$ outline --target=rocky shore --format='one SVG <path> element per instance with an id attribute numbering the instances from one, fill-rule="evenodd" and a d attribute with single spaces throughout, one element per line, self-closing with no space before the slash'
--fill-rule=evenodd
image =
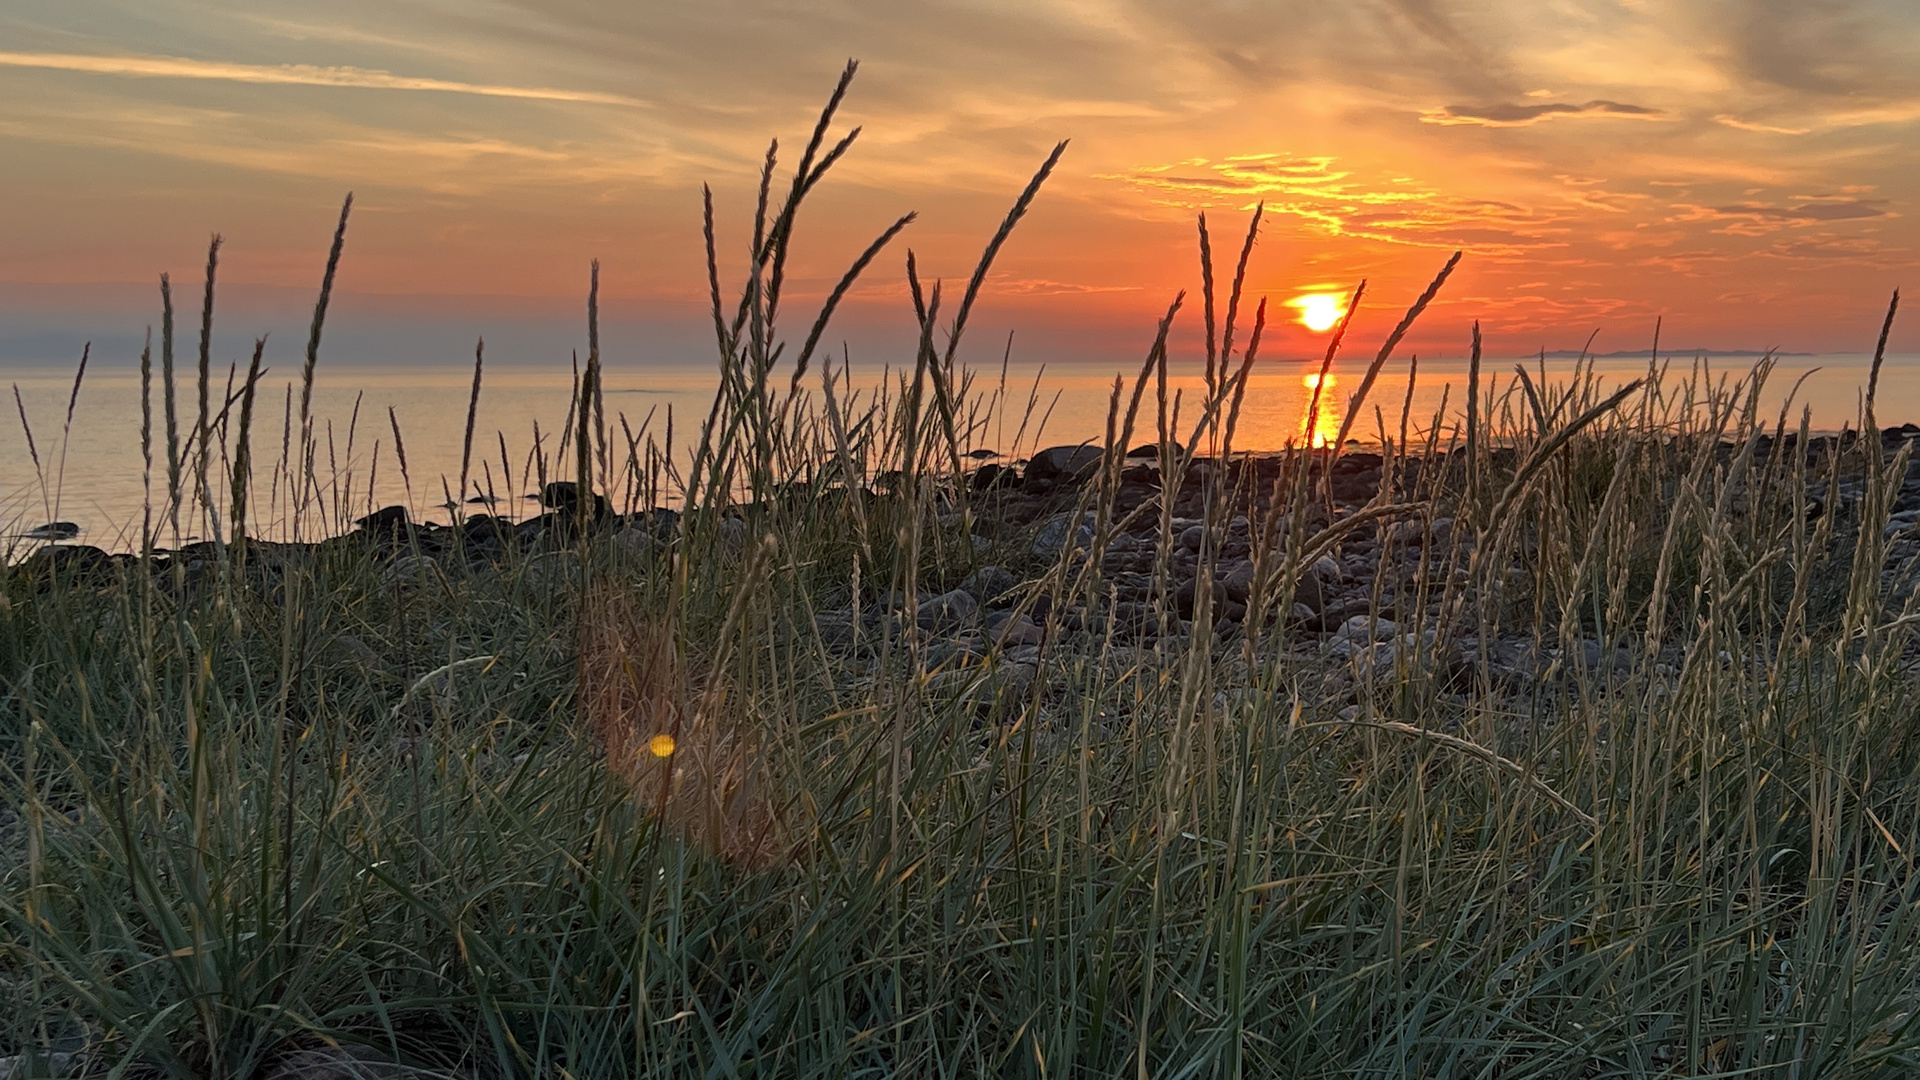
<path id="1" fill-rule="evenodd" d="M 1198 619 L 1223 646 L 1258 632 L 1364 680 L 1414 659 L 1449 686 L 1476 679 L 1526 689 L 1550 674 L 1625 669 L 1631 661 L 1618 642 L 1563 641 L 1554 629 L 1503 617 L 1501 636 L 1482 642 L 1468 617 L 1480 582 L 1469 573 L 1477 536 L 1455 516 L 1468 484 L 1461 452 L 1392 459 L 1369 451 L 1190 460 L 1177 487 L 1163 484 L 1157 446 L 1128 453 L 1098 512 L 1103 456 L 1095 447 L 1059 445 L 1009 465 L 988 460 L 958 482 L 940 481 L 939 524 L 962 554 L 910 594 L 880 588 L 857 596 L 843 586 L 817 598 L 814 626 L 824 643 L 852 658 L 909 636 L 927 673 L 972 688 L 984 669 L 995 692 L 1027 689 L 1046 655 L 1095 651 L 1173 655 L 1193 639 Z M 287 568 L 306 558 L 368 559 L 384 590 L 495 572 L 513 563 L 532 579 L 562 573 L 583 534 L 608 539 L 630 557 L 657 559 L 681 542 L 681 513 L 666 507 L 616 514 L 604 496 L 583 497 L 573 483 L 557 482 L 537 493 L 543 513 L 520 521 L 482 514 L 452 526 L 411 522 L 405 507 L 390 506 L 358 520 L 349 532 L 305 545 L 248 540 L 242 548 L 202 541 L 143 557 L 70 542 L 45 544 L 12 569 L 35 584 L 103 585 L 143 571 L 163 590 L 191 599 L 224 572 L 273 599 Z M 1831 468 L 1836 458 L 1857 463 L 1857 439 L 1816 437 L 1808 447 L 1807 517 L 1835 516 L 1834 542 L 1851 542 L 1868 482 L 1859 468 Z M 1920 547 L 1920 461 L 1915 461 L 1890 506 L 1882 575 L 1890 597 L 1912 589 L 1910 565 Z M 1307 536 L 1337 534 L 1286 583 L 1274 577 L 1287 545 Z M 739 552 L 755 508 L 731 508 L 721 523 L 720 548 Z M 1513 450 L 1485 454 L 1486 480 L 1501 482 L 1517 467 Z M 1909 425 L 1881 433 L 1888 459 L 1920 434 Z M 1528 540 L 1524 536 L 1503 575 L 1525 577 Z M 1723 442 L 1716 455 L 1723 467 L 1744 448 Z M 866 489 L 860 494 L 870 512 L 889 497 Z M 1776 449 L 1764 435 L 1752 455 L 1761 461 Z"/>
<path id="2" fill-rule="evenodd" d="M 1301 462 L 1278 455 L 1219 462 L 1195 461 L 1176 491 L 1165 492 L 1145 447 L 1121 473 L 1108 517 L 1119 524 L 1093 559 L 1100 515 L 1084 506 L 1101 457 L 1083 447 L 1056 447 L 1036 453 L 1021 472 L 989 464 L 973 474 L 973 546 L 992 561 L 974 568 L 949 589 L 894 593 L 824 611 L 815 620 L 825 640 L 850 652 L 868 649 L 909 625 L 928 643 L 922 661 L 933 678 L 980 693 L 1026 692 L 1048 651 L 1105 653 L 1124 664 L 1177 655 L 1194 636 L 1196 618 L 1211 619 L 1211 638 L 1229 653 L 1255 629 L 1248 622 L 1289 538 L 1331 531 L 1340 536 L 1283 590 L 1287 606 L 1262 611 L 1262 633 L 1331 675 L 1328 693 L 1356 699 L 1367 682 L 1416 665 L 1447 691 L 1480 685 L 1511 693 L 1532 693 L 1548 680 L 1625 675 L 1634 661 L 1624 644 L 1562 635 L 1505 607 L 1496 633 L 1481 641 L 1471 614 L 1481 583 L 1469 573 L 1477 537 L 1453 516 L 1464 486 L 1462 454 L 1392 460 L 1365 451 L 1307 462 L 1309 498 L 1299 530 L 1287 517 L 1290 472 Z M 1854 439 L 1822 437 L 1808 445 L 1807 518 L 1834 517 L 1833 544 L 1852 545 L 1868 484 L 1858 468 L 1830 470 L 1834 456 L 1857 448 Z M 1884 529 L 1883 588 L 1893 604 L 1911 593 L 1920 536 L 1920 460 L 1909 464 Z M 1920 434 L 1912 424 L 1882 433 L 1888 459 Z M 1489 472 L 1503 482 L 1516 465 L 1511 450 L 1487 454 Z M 1530 541 L 1524 538 L 1500 576 L 1525 578 Z M 1727 465 L 1743 447 L 1722 443 L 1716 460 Z M 1762 461 L 1776 449 L 1764 435 L 1752 455 Z M 1653 657 L 1654 666 L 1671 668 L 1677 657 Z M 1076 573 L 1091 561 L 1098 574 Z"/>

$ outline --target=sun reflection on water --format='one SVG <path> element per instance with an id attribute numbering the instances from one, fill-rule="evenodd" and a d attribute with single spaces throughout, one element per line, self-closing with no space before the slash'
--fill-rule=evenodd
<path id="1" fill-rule="evenodd" d="M 1340 426 L 1338 404 L 1335 396 L 1338 385 L 1338 377 L 1330 372 L 1323 379 L 1318 371 L 1306 374 L 1301 381 L 1305 391 L 1299 430 L 1300 438 L 1313 449 L 1327 448 L 1338 437 Z"/>

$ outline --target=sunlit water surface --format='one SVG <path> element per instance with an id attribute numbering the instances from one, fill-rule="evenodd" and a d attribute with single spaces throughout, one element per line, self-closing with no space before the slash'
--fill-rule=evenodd
<path id="1" fill-rule="evenodd" d="M 141 389 L 137 370 L 97 362 L 87 373 L 67 427 L 72 370 L 21 367 L 0 373 L 14 384 L 27 422 L 0 423 L 0 530 L 15 536 L 46 521 L 71 521 L 82 527 L 82 540 L 115 550 L 132 547 L 149 504 L 142 450 Z M 444 366 L 326 367 L 323 361 L 312 399 L 321 479 L 340 477 L 321 519 L 301 528 L 310 536 L 370 507 L 407 503 L 421 520 L 447 520 L 448 492 L 458 486 L 471 371 Z M 569 411 L 573 373 L 565 369 L 489 368 L 479 401 L 468 494 L 491 482 L 501 512 L 521 516 L 536 509 L 523 496 L 535 486 L 527 467 L 538 443 L 551 460 L 560 460 L 559 436 Z M 977 421 L 970 446 L 1017 456 L 1039 446 L 1103 439 L 1116 372 L 1085 363 L 1047 367 L 1013 364 L 1002 386 L 999 368 L 975 372 L 973 391 L 980 400 L 1000 395 L 1000 406 Z M 683 462 L 711 403 L 717 377 L 712 367 L 610 365 L 605 370 L 605 410 L 619 462 L 627 433 L 666 445 L 671 417 L 673 451 Z M 1306 419 L 1317 363 L 1263 361 L 1251 378 L 1238 420 L 1235 447 L 1255 451 L 1332 438 L 1360 378 L 1353 369 L 1337 370 L 1323 391 L 1320 415 L 1310 434 Z M 1396 361 L 1383 371 L 1348 433 L 1351 440 L 1399 439 L 1404 409 L 1410 434 L 1422 438 L 1440 417 L 1442 443 L 1463 415 L 1465 360 L 1422 361 L 1410 398 L 1406 363 Z M 1811 371 L 1794 399 L 1792 425 L 1805 405 L 1819 430 L 1856 423 L 1871 361 L 1864 354 L 1782 358 L 1768 383 L 1762 408 L 1771 423 L 1796 379 Z M 263 380 L 253 422 L 256 533 L 287 536 L 286 506 L 269 481 L 281 457 L 289 407 L 297 412 L 298 390 L 276 373 Z M 1877 394 L 1877 418 L 1884 426 L 1920 419 L 1920 356 L 1893 356 L 1884 365 Z M 1204 378 L 1191 364 L 1168 375 L 1169 397 L 1179 396 L 1178 440 L 1190 430 L 1203 392 Z M 165 430 L 158 387 L 153 407 L 153 491 L 165 491 Z M 1646 373 L 1645 360 L 1605 359 L 1594 367 L 1603 385 L 1617 385 Z M 182 442 L 191 434 L 199 396 L 190 371 L 176 390 Z M 1149 386 L 1132 442 L 1155 438 L 1154 388 Z M 1745 375 L 1751 359 L 1712 360 L 1713 378 Z M 883 381 L 882 371 L 853 369 L 852 383 L 869 396 Z M 1512 360 L 1482 365 L 1503 389 L 1514 379 Z M 224 368 L 210 392 L 216 412 L 228 395 Z M 1549 380 L 1565 379 L 1573 362 L 1548 361 Z M 182 537 L 206 530 L 190 514 L 183 518 Z M 403 477 L 395 447 L 396 423 L 408 466 Z M 1682 359 L 1668 377 L 1678 382 L 1689 368 Z M 226 491 L 216 460 L 214 485 Z"/>

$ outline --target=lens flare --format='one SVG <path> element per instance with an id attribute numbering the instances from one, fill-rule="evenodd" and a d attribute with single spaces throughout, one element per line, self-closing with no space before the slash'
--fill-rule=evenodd
<path id="1" fill-rule="evenodd" d="M 648 749 L 655 756 L 659 758 L 667 758 L 674 753 L 676 746 L 675 741 L 671 735 L 663 733 L 654 736 L 649 740 Z"/>
<path id="2" fill-rule="evenodd" d="M 1315 333 L 1325 332 L 1338 324 L 1345 314 L 1345 296 L 1337 293 L 1309 293 L 1287 301 L 1287 305 L 1297 309 L 1299 322 Z"/>

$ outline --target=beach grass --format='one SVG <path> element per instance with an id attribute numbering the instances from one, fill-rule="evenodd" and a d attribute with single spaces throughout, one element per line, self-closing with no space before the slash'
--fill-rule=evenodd
<path id="1" fill-rule="evenodd" d="M 770 149 L 745 280 L 735 298 L 709 275 L 721 386 L 688 460 L 604 417 L 595 326 L 566 430 L 518 481 L 569 479 L 633 508 L 678 507 L 617 532 L 578 525 L 574 543 L 510 548 L 485 572 L 351 534 L 297 547 L 247 538 L 249 521 L 311 543 L 347 530 L 371 482 L 341 472 L 307 412 L 347 210 L 328 260 L 297 408 L 275 453 L 251 426 L 257 368 L 221 396 L 207 358 L 217 246 L 208 264 L 193 417 L 178 414 L 170 292 L 143 558 L 81 573 L 16 558 L 0 595 L 0 1044 L 12 1075 L 293 1076 L 319 1050 L 379 1075 L 590 1077 L 1379 1077 L 1908 1076 L 1920 1070 L 1920 874 L 1914 570 L 1887 524 L 1910 461 L 1876 437 L 1814 439 L 1804 418 L 1757 413 L 1767 363 L 1732 378 L 1652 360 L 1645 381 L 1605 387 L 1588 372 L 1472 373 L 1473 393 L 1436 418 L 1342 403 L 1390 477 L 1419 477 L 1358 513 L 1326 514 L 1329 449 L 1286 455 L 1276 474 L 1224 467 L 1265 307 L 1244 327 L 1243 251 L 1217 341 L 1209 266 L 1205 400 L 1174 403 L 1164 390 L 1175 303 L 1137 373 L 1117 382 L 1104 462 L 1059 508 L 1091 515 L 1092 547 L 1157 518 L 1159 640 L 1145 646 L 1098 627 L 1104 572 L 1071 544 L 1044 560 L 964 480 L 965 452 L 1035 410 L 958 362 L 958 342 L 995 258 L 1061 154 L 1046 159 L 959 295 L 912 277 L 921 341 L 881 394 L 860 394 L 819 349 L 834 304 L 908 223 L 883 233 L 788 349 L 783 267 L 803 200 L 852 141 L 829 145 L 830 105 L 780 198 Z M 1418 611 L 1385 649 L 1332 657 L 1286 619 L 1306 568 L 1362 533 L 1420 569 Z M 1271 491 L 1247 527 L 1257 571 L 1242 624 L 1216 626 L 1204 581 L 1191 619 L 1177 616 L 1172 498 L 1130 513 L 1118 499 L 1128 446 L 1155 441 L 1157 472 L 1200 487 L 1204 546 L 1219 543 L 1257 480 Z M 1020 604 L 1050 633 L 1029 674 L 1000 657 L 940 664 L 940 635 L 906 619 L 863 617 L 991 564 L 1018 570 Z M 1448 659 L 1518 634 L 1544 661 L 1525 686 Z M 1457 542 L 1416 546 L 1444 518 Z"/>

